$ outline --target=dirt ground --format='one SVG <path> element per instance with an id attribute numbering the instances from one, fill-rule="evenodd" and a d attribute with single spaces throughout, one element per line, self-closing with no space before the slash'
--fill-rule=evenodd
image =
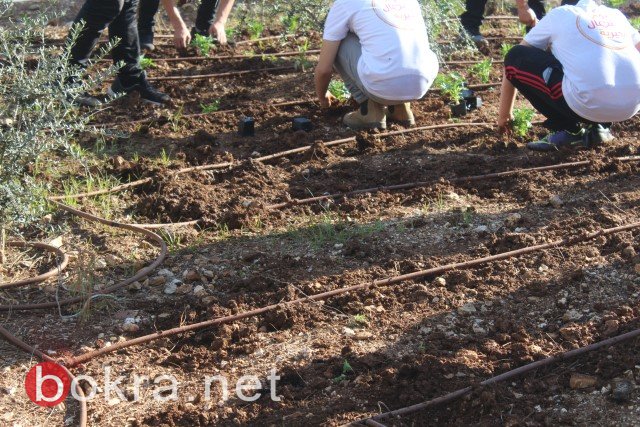
<path id="1" fill-rule="evenodd" d="M 78 354 L 138 336 L 340 288 L 497 253 L 637 221 L 640 203 L 638 164 L 611 162 L 612 157 L 639 154 L 640 118 L 614 125 L 615 141 L 591 151 L 527 152 L 523 143 L 546 132 L 538 125 L 525 137 L 502 138 L 492 125 L 428 130 L 383 137 L 374 132 L 357 135 L 357 141 L 326 148 L 322 143 L 355 135 L 341 124 L 341 115 L 354 108 L 345 103 L 323 112 L 312 102 L 278 108 L 270 104 L 313 98 L 312 64 L 303 70 L 263 72 L 201 80 L 165 81 L 156 83 L 175 99 L 170 109 L 151 108 L 134 99 L 120 99 L 95 116 L 94 123 L 114 123 L 115 136 L 84 136 L 79 144 L 96 158 L 85 170 L 71 164 L 61 175 L 49 178 L 56 195 L 88 190 L 87 175 L 99 176 L 111 185 L 151 176 L 152 182 L 124 192 L 72 202 L 87 212 L 128 223 L 159 223 L 200 220 L 197 226 L 161 231 L 171 252 L 161 267 L 148 278 L 91 304 L 46 311 L 2 313 L 1 325 L 56 359 Z M 424 279 L 342 295 L 320 302 L 310 302 L 230 324 L 163 339 L 99 357 L 71 370 L 98 379 L 99 395 L 88 404 L 90 426 L 338 425 L 433 398 L 540 359 L 640 327 L 640 233 L 633 231 Z M 460 400 L 402 418 L 384 421 L 385 425 L 640 425 L 640 377 L 639 340 L 634 340 L 542 369 L 497 386 L 478 388 Z M 60 278 L 35 286 L 0 292 L 2 304 L 50 301 L 106 287 L 131 275 L 155 257 L 158 250 L 137 235 L 102 226 L 55 211 L 37 239 L 59 238 L 72 263 Z M 28 401 L 22 382 L 36 359 L 0 341 L 0 418 L 2 426 L 76 425 L 76 403 L 47 410 Z M 254 54 L 243 60 L 161 63 L 148 71 L 151 77 L 204 74 L 294 65 L 300 57 L 269 58 L 270 53 L 298 50 L 302 36 L 242 45 L 216 53 Z M 466 122 L 496 122 L 498 88 L 478 90 L 484 105 L 463 118 L 451 118 L 445 100 L 435 91 L 413 105 L 418 126 Z M 301 198 L 420 181 L 434 184 L 406 190 L 378 192 L 274 210 L 266 206 Z M 453 178 L 582 160 L 591 160 L 591 166 L 473 182 L 454 182 Z M 15 279 L 50 269 L 55 261 L 37 252 L 11 252 L 11 277 Z M 257 401 L 245 403 L 233 392 L 237 379 L 252 374 L 262 379 Z M 152 398 L 159 375 L 172 375 L 180 382 L 176 401 L 158 402 Z M 206 376 L 224 375 L 230 383 L 230 399 L 220 402 L 221 388 L 208 400 L 203 391 Z M 124 379 L 125 401 L 104 395 L 105 366 Z M 519 34 L 513 21 L 486 21 L 484 34 L 497 37 Z M 234 167 L 173 176 L 180 168 L 230 161 Z M 308 145 L 315 147 L 300 154 L 261 163 L 250 159 Z M 158 49 L 146 55 L 152 59 L 177 56 L 168 39 L 158 39 Z M 241 137 L 236 130 L 242 115 L 255 118 L 255 137 Z M 458 71 L 473 85 L 481 83 L 467 66 L 442 66 L 442 72 Z M 294 131 L 290 121 L 300 115 L 312 120 L 312 131 Z M 140 401 L 133 402 L 133 375 L 146 376 Z M 218 99 L 220 113 L 188 118 Z M 502 41 L 492 40 L 485 53 L 498 59 Z M 499 82 L 503 67 L 496 61 L 489 81 Z M 467 51 L 452 53 L 450 60 L 483 56 Z M 635 4 L 624 9 L 630 16 L 640 16 L 640 9 Z M 272 369 L 281 377 L 274 388 L 268 377 Z M 577 375 L 587 375 L 583 389 L 576 386 Z M 318 35 L 310 35 L 312 48 L 317 47 Z M 125 122 L 150 118 L 152 122 L 131 124 Z M 52 28 L 52 39 L 64 30 Z M 622 381 L 629 392 L 618 393 Z"/>

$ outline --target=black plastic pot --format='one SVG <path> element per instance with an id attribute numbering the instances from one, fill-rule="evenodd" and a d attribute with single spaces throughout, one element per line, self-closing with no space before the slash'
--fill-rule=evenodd
<path id="1" fill-rule="evenodd" d="M 253 118 L 251 117 L 242 117 L 239 123 L 239 127 L 238 132 L 241 136 L 254 136 L 255 130 L 255 122 Z"/>
<path id="2" fill-rule="evenodd" d="M 468 111 L 482 107 L 482 98 L 476 95 L 471 89 L 466 89 L 462 91 L 461 95 L 464 100 Z"/>
<path id="3" fill-rule="evenodd" d="M 467 107 L 466 103 L 463 101 L 456 104 L 450 103 L 449 106 L 451 109 L 452 115 L 455 117 L 459 117 L 466 116 L 467 112 Z"/>
<path id="4" fill-rule="evenodd" d="M 482 105 L 482 98 L 478 96 L 472 96 L 474 97 L 464 98 L 464 99 L 467 106 L 468 110 L 479 109 Z"/>
<path id="5" fill-rule="evenodd" d="M 292 123 L 292 127 L 294 131 L 302 130 L 303 131 L 308 131 L 312 130 L 312 123 L 308 118 L 300 116 L 301 117 L 297 117 L 293 118 Z"/>

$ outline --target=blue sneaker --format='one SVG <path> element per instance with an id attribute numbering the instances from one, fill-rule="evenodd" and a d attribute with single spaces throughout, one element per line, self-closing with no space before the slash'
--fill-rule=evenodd
<path id="1" fill-rule="evenodd" d="M 561 148 L 588 147 L 587 141 L 585 139 L 585 130 L 581 129 L 578 133 L 572 133 L 568 131 L 560 131 L 549 134 L 541 140 L 530 142 L 527 144 L 527 148 L 534 151 L 549 151 L 560 150 Z"/>

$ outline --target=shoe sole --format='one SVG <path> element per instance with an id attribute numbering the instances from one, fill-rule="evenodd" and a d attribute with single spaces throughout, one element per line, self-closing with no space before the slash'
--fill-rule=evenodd
<path id="1" fill-rule="evenodd" d="M 128 93 L 124 92 L 120 94 L 114 92 L 110 87 L 107 91 L 107 95 L 111 98 L 116 98 L 122 96 L 128 96 Z M 149 100 L 144 98 L 140 98 L 143 103 L 155 106 L 163 106 L 169 103 L 165 103 Z"/>
<path id="2" fill-rule="evenodd" d="M 346 126 L 353 130 L 374 130 L 372 129 L 386 130 L 386 124 L 382 123 L 376 124 L 371 124 L 353 125 L 349 125 L 345 123 Z"/>
<path id="3" fill-rule="evenodd" d="M 404 127 L 414 127 L 416 124 L 415 120 L 398 120 L 387 117 L 387 123 L 393 123 L 398 124 Z"/>

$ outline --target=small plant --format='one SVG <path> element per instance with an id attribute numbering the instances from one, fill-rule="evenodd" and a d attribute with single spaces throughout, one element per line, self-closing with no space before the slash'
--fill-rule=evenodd
<path id="1" fill-rule="evenodd" d="M 489 83 L 490 75 L 492 67 L 492 58 L 488 58 L 472 66 L 470 70 L 473 75 L 477 76 L 478 80 L 482 83 Z"/>
<path id="2" fill-rule="evenodd" d="M 341 102 L 347 101 L 351 96 L 349 91 L 343 81 L 337 80 L 331 80 L 328 87 L 329 92 L 336 98 Z"/>
<path id="3" fill-rule="evenodd" d="M 459 104 L 462 100 L 462 95 L 465 85 L 464 78 L 460 74 L 453 72 L 446 74 L 439 74 L 435 81 L 435 84 L 442 92 L 449 101 L 454 104 Z"/>
<path id="4" fill-rule="evenodd" d="M 502 56 L 502 57 L 506 57 L 506 56 L 510 50 L 514 47 L 514 45 L 507 43 L 502 43 L 500 48 Z"/>
<path id="5" fill-rule="evenodd" d="M 311 62 L 307 58 L 306 54 L 309 48 L 309 39 L 305 37 L 302 44 L 298 46 L 298 51 L 299 53 L 297 57 L 294 62 L 294 67 L 303 71 L 311 65 Z"/>
<path id="6" fill-rule="evenodd" d="M 238 31 L 236 27 L 225 27 L 225 33 L 228 40 L 233 40 Z"/>
<path id="7" fill-rule="evenodd" d="M 152 58 L 148 58 L 143 55 L 141 55 L 139 61 L 140 67 L 144 70 L 150 69 L 153 68 L 157 68 L 157 66 L 155 62 L 154 62 Z"/>
<path id="8" fill-rule="evenodd" d="M 200 105 L 202 112 L 206 114 L 215 112 L 219 110 L 220 106 L 220 99 L 215 99 L 215 100 L 207 104 L 205 104 L 201 103 Z"/>
<path id="9" fill-rule="evenodd" d="M 158 233 L 166 243 L 168 247 L 169 252 L 174 253 L 182 249 L 183 245 L 182 244 L 182 239 L 180 235 L 173 231 L 167 230 L 162 230 Z"/>
<path id="10" fill-rule="evenodd" d="M 261 37 L 264 30 L 264 24 L 256 19 L 252 19 L 247 23 L 247 27 L 251 41 L 257 39 Z"/>
<path id="11" fill-rule="evenodd" d="M 180 126 L 183 115 L 183 106 L 180 106 L 174 114 L 172 114 L 169 120 L 171 124 L 171 127 L 174 132 L 178 132 L 180 130 Z"/>
<path id="12" fill-rule="evenodd" d="M 515 134 L 521 137 L 526 136 L 529 130 L 532 126 L 531 122 L 535 114 L 535 110 L 528 108 L 516 108 L 513 112 L 512 128 Z"/>
<path id="13" fill-rule="evenodd" d="M 286 15 L 281 17 L 281 22 L 285 29 L 286 33 L 291 34 L 295 34 L 298 29 L 300 25 L 300 20 L 299 16 L 294 14 L 295 15 Z"/>
<path id="14" fill-rule="evenodd" d="M 369 323 L 367 318 L 366 315 L 362 314 L 356 314 L 353 318 L 354 321 L 357 325 L 362 326 L 367 326 Z"/>
<path id="15" fill-rule="evenodd" d="M 213 47 L 213 43 L 214 43 L 213 39 L 210 35 L 204 36 L 200 34 L 196 34 L 192 41 L 192 45 L 195 46 L 197 51 L 200 56 L 208 56 L 210 52 Z"/>
<path id="16" fill-rule="evenodd" d="M 355 372 L 347 360 L 345 358 L 342 368 L 342 373 L 338 376 L 333 379 L 333 382 L 338 383 L 339 383 L 347 379 L 347 374 Z"/>
<path id="17" fill-rule="evenodd" d="M 169 166 L 171 161 L 170 162 L 170 157 L 164 148 L 161 150 L 160 157 L 160 163 L 164 166 Z"/>

